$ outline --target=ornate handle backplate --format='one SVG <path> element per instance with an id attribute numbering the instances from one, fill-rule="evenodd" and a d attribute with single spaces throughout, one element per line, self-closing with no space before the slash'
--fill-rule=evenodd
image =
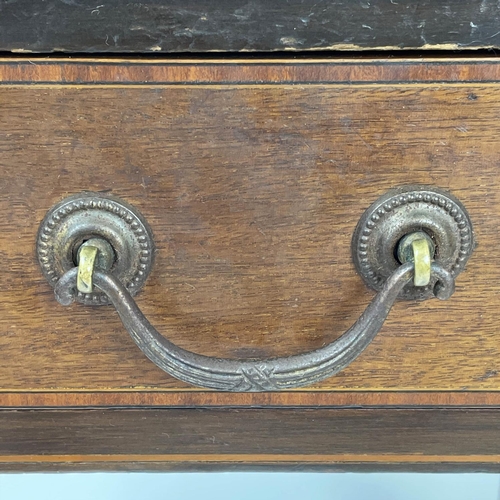
<path id="1" fill-rule="evenodd" d="M 112 303 L 131 337 L 150 360 L 172 376 L 194 385 L 224 391 L 275 391 L 307 386 L 336 374 L 360 355 L 379 331 L 397 298 L 420 299 L 435 297 L 446 300 L 453 294 L 455 277 L 462 271 L 474 247 L 472 226 L 467 213 L 461 203 L 448 193 L 424 186 L 405 186 L 391 191 L 377 200 L 363 215 L 354 233 L 352 244 L 353 259 L 357 270 L 368 285 L 379 292 L 352 327 L 336 340 L 324 347 L 307 353 L 287 357 L 255 360 L 240 360 L 209 357 L 184 350 L 163 337 L 149 322 L 132 298 L 145 282 L 153 261 L 154 248 L 151 230 L 144 219 L 134 208 L 120 200 L 95 193 L 85 193 L 65 199 L 49 211 L 41 224 L 37 241 L 37 252 L 43 273 L 55 289 L 56 300 L 66 306 L 76 300 L 85 304 L 98 305 Z"/>

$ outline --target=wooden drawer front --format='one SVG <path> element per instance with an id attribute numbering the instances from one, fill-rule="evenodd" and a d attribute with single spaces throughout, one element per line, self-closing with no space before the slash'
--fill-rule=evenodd
<path id="1" fill-rule="evenodd" d="M 38 59 L 0 62 L 0 162 L 1 254 L 2 260 L 0 311 L 0 402 L 1 406 L 243 404 L 500 404 L 498 362 L 500 358 L 497 255 L 500 249 L 498 167 L 500 160 L 500 63 L 490 60 L 247 62 L 64 61 Z M 246 357 L 283 356 L 317 348 L 336 338 L 357 319 L 373 295 L 354 271 L 350 250 L 351 235 L 362 212 L 389 188 L 411 183 L 426 184 L 448 190 L 462 201 L 471 216 L 479 244 L 449 301 L 398 302 L 379 335 L 360 358 L 338 375 L 305 390 L 281 394 L 218 394 L 189 387 L 159 370 L 137 349 L 111 307 L 59 306 L 41 274 L 34 253 L 35 234 L 46 211 L 64 197 L 87 190 L 111 193 L 138 207 L 153 228 L 157 251 L 153 272 L 137 300 L 151 322 L 172 341 L 192 351 L 213 356 Z"/>

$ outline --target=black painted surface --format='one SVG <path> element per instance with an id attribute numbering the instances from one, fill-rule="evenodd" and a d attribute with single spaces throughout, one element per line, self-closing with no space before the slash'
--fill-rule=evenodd
<path id="1" fill-rule="evenodd" d="M 0 5 L 0 51 L 57 52 L 102 52 L 175 53 L 221 51 L 347 50 L 382 49 L 470 49 L 500 47 L 500 8 L 496 0 L 228 0 L 148 0 L 141 2 L 130 2 L 123 0 L 1 0 Z"/>

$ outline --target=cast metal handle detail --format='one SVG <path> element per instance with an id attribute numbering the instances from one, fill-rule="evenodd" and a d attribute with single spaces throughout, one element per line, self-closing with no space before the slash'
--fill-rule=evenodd
<path id="1" fill-rule="evenodd" d="M 145 355 L 165 372 L 189 384 L 222 391 L 251 392 L 285 390 L 309 385 L 329 377 L 342 370 L 362 353 L 382 327 L 396 299 L 422 300 L 433 297 L 448 299 L 454 292 L 455 278 L 463 269 L 475 246 L 472 225 L 463 205 L 449 193 L 425 186 L 405 186 L 389 191 L 369 207 L 360 219 L 352 238 L 352 254 L 356 269 L 367 285 L 378 292 L 356 322 L 341 336 L 326 346 L 303 354 L 269 359 L 247 360 L 209 357 L 182 349 L 165 338 L 150 324 L 132 297 L 144 283 L 153 264 L 154 244 L 151 229 L 138 211 L 123 201 L 97 193 L 84 193 L 67 198 L 49 210 L 40 227 L 37 242 L 37 254 L 43 274 L 54 288 L 57 301 L 65 306 L 75 301 L 91 305 L 113 304 L 125 328 Z"/>
<path id="2" fill-rule="evenodd" d="M 398 295 L 414 274 L 414 263 L 408 262 L 396 269 L 354 325 L 340 337 L 325 347 L 303 354 L 279 358 L 250 361 L 215 358 L 193 353 L 176 346 L 161 335 L 147 320 L 124 285 L 110 273 L 98 270 L 93 272 L 93 284 L 106 294 L 116 309 L 126 329 L 139 347 L 152 362 L 171 375 L 183 381 L 194 385 L 217 390 L 243 392 L 276 391 L 306 386 L 332 376 L 347 366 L 363 352 L 381 328 Z M 75 299 L 78 268 L 73 268 L 64 274 L 55 287 L 55 294 L 59 303 L 69 306 Z M 435 295 L 441 299 L 448 299 L 454 291 L 454 280 L 450 273 L 436 263 L 431 264 L 431 273 L 438 281 L 435 287 Z"/>

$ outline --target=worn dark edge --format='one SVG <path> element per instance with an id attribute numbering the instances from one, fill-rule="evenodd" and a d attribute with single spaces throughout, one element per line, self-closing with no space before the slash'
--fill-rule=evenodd
<path id="1" fill-rule="evenodd" d="M 243 0 L 182 0 L 130 2 L 111 0 L 102 5 L 83 0 L 76 2 L 14 0 L 0 4 L 0 51 L 31 53 L 65 52 L 70 53 L 150 53 L 270 52 L 287 50 L 292 54 L 310 51 L 415 50 L 494 49 L 500 46 L 497 5 L 496 0 L 408 0 L 367 2 L 347 0 L 334 0 L 319 3 L 313 0 L 254 0 L 250 2 Z"/>
<path id="2" fill-rule="evenodd" d="M 387 409 L 340 409 L 306 408 L 268 409 L 194 408 L 190 409 L 92 410 L 6 410 L 0 411 L 0 470 L 116 469 L 135 470 L 191 470 L 199 468 L 213 468 L 225 470 L 261 467 L 289 470 L 304 468 L 329 470 L 366 468 L 370 470 L 422 470 L 500 471 L 500 426 L 499 411 L 492 409 L 429 409 L 409 410 Z"/>
<path id="3" fill-rule="evenodd" d="M 168 57 L 135 59 L 125 54 L 122 58 L 115 55 L 113 58 L 98 58 L 91 56 L 83 57 L 63 56 L 59 55 L 49 56 L 21 57 L 17 56 L 5 57 L 0 56 L 0 65 L 14 66 L 30 64 L 49 66 L 59 64 L 78 66 L 83 64 L 90 67 L 103 66 L 162 66 L 166 65 L 178 67 L 187 67 L 195 65 L 199 67 L 209 67 L 220 65 L 232 67 L 251 66 L 268 66 L 272 67 L 307 66 L 311 67 L 329 65 L 352 67 L 365 66 L 425 66 L 430 63 L 445 66 L 451 66 L 463 64 L 479 66 L 498 63 L 496 57 L 476 58 L 470 55 L 452 58 L 424 57 L 403 57 L 387 56 L 375 59 L 369 58 L 361 59 L 348 57 L 347 53 L 341 58 L 318 57 L 306 59 L 298 59 L 294 58 L 270 60 L 254 58 L 250 55 L 240 59 L 227 59 L 214 55 L 210 58 L 201 60 L 193 59 L 188 55 L 179 60 Z"/>
<path id="4" fill-rule="evenodd" d="M 229 463 L 222 460 L 218 462 L 152 462 L 148 461 L 124 462 L 109 461 L 98 463 L 87 461 L 83 459 L 79 462 L 35 462 L 29 461 L 21 463 L 0 463 L 0 473 L 36 473 L 47 472 L 51 473 L 62 472 L 191 472 L 297 472 L 373 473 L 375 472 L 422 473 L 500 473 L 500 465 L 495 464 L 471 462 L 451 463 L 446 462 L 424 463 L 386 463 L 382 461 L 378 463 L 341 463 L 315 464 L 300 462 L 289 462 L 285 464 L 271 461 L 258 463 Z"/>

